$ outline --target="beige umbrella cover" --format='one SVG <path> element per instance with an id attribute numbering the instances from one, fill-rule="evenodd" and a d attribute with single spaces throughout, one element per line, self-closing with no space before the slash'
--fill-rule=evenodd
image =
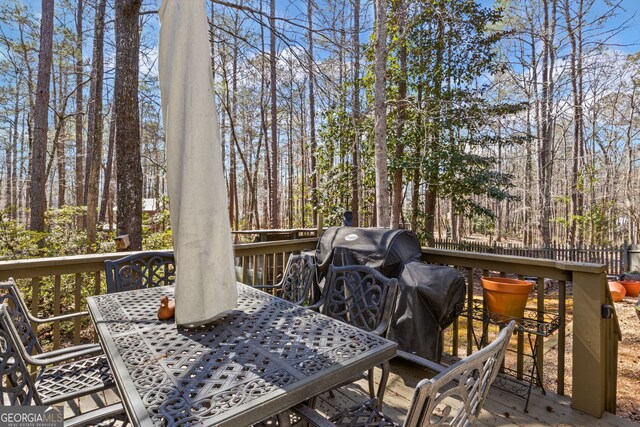
<path id="1" fill-rule="evenodd" d="M 175 323 L 182 325 L 195 325 L 209 322 L 237 305 L 237 294 L 234 276 L 233 252 L 220 148 L 218 138 L 217 116 L 215 107 L 205 0 L 164 0 L 160 9 L 159 74 L 167 154 L 167 174 L 174 248 L 177 266 L 175 297 L 176 301 Z"/>

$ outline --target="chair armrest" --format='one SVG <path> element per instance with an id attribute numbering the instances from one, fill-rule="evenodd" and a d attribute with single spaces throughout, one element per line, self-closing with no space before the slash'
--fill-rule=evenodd
<path id="1" fill-rule="evenodd" d="M 34 355 L 33 358 L 38 360 L 42 360 L 44 361 L 52 358 L 61 356 L 65 356 L 70 359 L 88 355 L 95 354 L 103 353 L 102 347 L 98 344 L 83 344 L 85 345 L 80 345 L 69 347 L 59 349 Z"/>
<path id="2" fill-rule="evenodd" d="M 35 323 L 41 324 L 42 323 L 48 323 L 56 321 L 62 321 L 72 319 L 78 317 L 87 316 L 89 313 L 85 311 L 81 312 L 78 312 L 66 314 L 44 319 L 40 318 L 34 316 L 29 313 L 28 315 L 30 320 Z"/>
<path id="3" fill-rule="evenodd" d="M 307 422 L 315 426 L 322 427 L 335 427 L 336 425 L 308 406 L 303 404 L 300 404 L 291 409 Z"/>
<path id="4" fill-rule="evenodd" d="M 96 353 L 97 349 L 95 344 L 76 346 L 67 351 L 62 351 L 58 350 L 33 356 L 29 355 L 21 345 L 18 349 L 26 363 L 40 367 L 44 367 L 49 365 L 53 365 L 68 361 L 68 360 Z M 78 350 L 78 347 L 83 347 Z"/>
<path id="5" fill-rule="evenodd" d="M 386 339 L 386 333 L 389 327 L 389 324 L 381 324 L 374 330 L 370 332 L 381 337 L 385 337 Z"/>
<path id="6" fill-rule="evenodd" d="M 25 352 L 23 352 L 21 348 L 19 348 L 20 352 L 23 358 L 27 364 L 40 367 L 44 367 L 49 365 L 53 365 L 65 362 L 71 359 L 82 356 L 82 352 L 78 352 L 78 354 L 71 354 L 73 353 L 59 355 L 47 358 L 43 357 L 36 356 L 32 356 Z M 43 354 L 46 356 L 46 353 Z"/>
<path id="7" fill-rule="evenodd" d="M 320 312 L 320 309 L 323 303 L 324 303 L 324 299 L 321 298 L 321 299 L 314 304 L 312 305 L 306 306 L 303 308 L 309 309 L 316 312 Z"/>
<path id="8" fill-rule="evenodd" d="M 438 374 L 442 372 L 447 369 L 447 367 L 432 361 L 402 350 L 397 350 L 397 356 L 410 361 L 421 366 L 430 370 Z"/>
<path id="9" fill-rule="evenodd" d="M 124 407 L 121 402 L 107 406 L 99 408 L 65 420 L 64 423 L 65 427 L 82 427 L 90 425 L 98 425 L 95 423 L 103 420 L 115 418 L 117 419 L 122 418 L 126 419 L 126 415 Z M 127 425 L 126 421 L 123 425 Z"/>

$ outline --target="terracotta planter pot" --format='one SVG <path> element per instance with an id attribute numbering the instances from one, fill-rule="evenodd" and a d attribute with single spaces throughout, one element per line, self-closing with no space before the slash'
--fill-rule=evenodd
<path id="1" fill-rule="evenodd" d="M 637 297 L 640 292 L 640 281 L 626 280 L 619 282 L 623 285 L 626 291 L 626 296 L 635 297 Z"/>
<path id="2" fill-rule="evenodd" d="M 517 319 L 523 317 L 525 308 L 528 298 L 533 286 L 530 282 L 514 279 L 495 277 L 482 277 L 481 281 L 483 288 L 483 296 L 488 311 L 497 315 L 491 319 L 501 321 L 508 321 L 513 318 Z"/>
<path id="3" fill-rule="evenodd" d="M 610 293 L 611 291 L 612 298 L 614 302 L 617 302 L 622 301 L 626 293 L 626 290 L 624 286 L 619 282 L 611 281 L 613 282 L 608 282 Z"/>

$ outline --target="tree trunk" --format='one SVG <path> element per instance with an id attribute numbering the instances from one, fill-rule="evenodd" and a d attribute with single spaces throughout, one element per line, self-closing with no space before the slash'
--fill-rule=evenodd
<path id="1" fill-rule="evenodd" d="M 66 181 L 66 166 L 65 147 L 66 131 L 65 133 L 66 107 L 67 104 L 65 95 L 67 91 L 67 79 L 63 72 L 63 58 L 60 54 L 58 57 L 58 67 L 60 75 L 57 96 L 52 103 L 56 109 L 56 137 L 54 138 L 56 163 L 58 178 L 58 198 L 57 207 L 60 208 L 65 205 Z M 53 88 L 55 97 L 55 73 Z"/>
<path id="2" fill-rule="evenodd" d="M 139 24 L 138 15 L 142 0 L 116 0 L 115 6 L 116 12 L 115 28 L 116 32 L 116 65 L 114 99 L 116 118 L 116 152 L 117 174 L 117 217 L 118 231 L 120 235 L 128 234 L 131 242 L 131 250 L 142 250 L 142 186 L 143 180 L 141 162 L 138 93 L 139 49 Z"/>
<path id="3" fill-rule="evenodd" d="M 111 184 L 112 179 L 113 159 L 115 136 L 115 113 L 112 113 L 110 121 L 108 143 L 108 149 L 106 163 L 105 167 L 103 188 L 101 205 L 100 206 L 100 211 L 98 221 L 100 223 L 104 223 L 107 218 L 107 208 L 109 204 Z M 109 223 L 109 229 L 111 229 L 111 223 Z"/>
<path id="4" fill-rule="evenodd" d="M 523 198 L 524 202 L 524 245 L 530 247 L 533 243 L 532 210 L 533 210 L 533 185 L 532 142 L 532 138 L 527 138 L 525 148 L 525 194 Z M 531 115 L 531 107 L 527 106 L 527 134 L 532 136 Z"/>
<path id="5" fill-rule="evenodd" d="M 84 192 L 84 168 L 85 154 L 83 140 L 83 92 L 82 87 L 83 75 L 83 55 L 82 51 L 83 39 L 83 4 L 84 0 L 78 0 L 77 6 L 76 23 L 76 61 L 75 70 L 77 91 L 75 99 L 76 103 L 75 130 L 75 144 L 76 148 L 75 167 L 75 197 L 76 206 L 85 205 Z"/>
<path id="6" fill-rule="evenodd" d="M 539 164 L 541 191 L 541 199 L 542 214 L 540 219 L 539 228 L 543 243 L 547 247 L 551 245 L 551 221 L 552 213 L 551 186 L 553 167 L 552 139 L 553 135 L 553 75 L 555 54 L 554 43 L 556 16 L 556 0 L 547 0 L 543 0 L 544 14 L 544 48 L 542 70 L 542 83 L 541 108 L 542 136 L 539 157 Z M 551 17 L 549 17 L 549 1 L 552 3 Z"/>
<path id="7" fill-rule="evenodd" d="M 293 100 L 293 88 L 294 78 L 292 62 L 290 62 L 289 65 L 290 82 L 289 95 L 290 104 L 289 102 L 288 123 L 288 138 L 287 156 L 289 164 L 288 166 L 287 211 L 287 220 L 282 222 L 288 224 L 288 229 L 293 229 L 294 210 L 293 201 L 293 178 L 294 170 L 293 147 L 294 142 L 293 139 L 293 113 L 294 109 Z"/>
<path id="8" fill-rule="evenodd" d="M 411 230 L 416 233 L 418 232 L 419 203 L 420 193 L 419 189 L 420 185 L 420 172 L 417 168 L 413 170 L 412 183 L 411 213 L 411 218 L 410 222 L 411 226 Z"/>
<path id="9" fill-rule="evenodd" d="M 404 153 L 404 124 L 407 115 L 406 111 L 407 85 L 407 50 L 406 41 L 402 40 L 398 55 L 399 67 L 398 96 L 397 106 L 398 110 L 397 117 L 396 140 L 396 144 L 394 156 L 396 163 L 393 173 L 391 223 L 391 228 L 400 228 L 402 209 L 403 177 L 403 169 L 401 165 L 401 161 Z M 397 5 L 398 23 L 399 28 L 404 28 L 406 25 L 406 6 L 402 0 L 400 0 Z"/>
<path id="10" fill-rule="evenodd" d="M 277 229 L 279 225 L 279 202 L 278 177 L 279 173 L 278 164 L 278 137 L 277 114 L 277 94 L 276 87 L 277 83 L 276 60 L 276 33 L 275 22 L 276 4 L 275 0 L 270 0 L 270 7 L 270 79 L 271 101 L 271 163 L 270 168 L 271 172 L 270 199 L 270 226 Z"/>
<path id="11" fill-rule="evenodd" d="M 46 182 L 46 163 L 48 120 L 48 108 L 50 92 L 50 80 L 52 61 L 52 54 L 54 7 L 54 0 L 42 0 L 42 13 L 40 33 L 40 47 L 38 69 L 38 76 L 34 114 L 34 134 L 31 160 L 30 229 L 36 231 L 45 231 L 46 194 L 45 190 Z"/>
<path id="12" fill-rule="evenodd" d="M 376 0 L 376 20 L 375 29 L 376 33 L 375 48 L 375 139 L 376 197 L 376 218 L 378 227 L 390 227 L 390 222 L 389 196 L 387 166 L 387 145 L 386 140 L 387 128 L 386 90 L 387 32 L 387 0 Z"/>
<path id="13" fill-rule="evenodd" d="M 268 197 L 262 197 L 262 210 L 263 216 L 262 223 L 266 227 L 271 217 L 270 212 L 271 188 L 271 173 L 272 175 L 269 140 L 269 135 L 267 123 L 267 111 L 266 107 L 267 101 L 267 92 L 266 69 L 265 59 L 266 55 L 265 44 L 265 36 L 264 31 L 265 25 L 262 25 L 263 2 L 259 2 L 261 15 L 260 35 L 261 45 L 261 84 L 260 111 L 261 117 L 262 135 L 264 139 L 265 155 L 265 172 L 262 183 L 264 192 Z"/>
<path id="14" fill-rule="evenodd" d="M 90 149 L 86 150 L 90 153 L 87 184 L 87 228 L 90 250 L 96 242 L 96 232 L 98 216 L 99 187 L 100 173 L 102 166 L 102 150 L 103 128 L 102 103 L 102 90 L 104 74 L 103 53 L 106 0 L 100 0 L 96 7 L 95 18 L 93 51 L 90 96 L 88 116 L 89 125 L 87 142 Z"/>
<path id="15" fill-rule="evenodd" d="M 229 176 L 229 199 L 230 221 L 232 229 L 237 229 L 238 225 L 238 199 L 237 176 L 237 170 L 236 147 L 237 141 L 234 136 L 230 142 L 229 147 L 229 161 L 230 165 Z M 238 39 L 236 36 L 233 40 L 232 76 L 232 91 L 230 124 L 232 129 L 232 133 L 236 136 L 238 102 L 237 95 L 237 89 L 238 58 L 239 52 Z M 236 11 L 235 20 L 235 30 L 238 34 L 240 31 L 239 18 L 238 11 Z"/>
<path id="16" fill-rule="evenodd" d="M 22 129 L 20 135 L 20 147 L 19 158 L 17 151 L 17 143 L 14 148 L 14 159 L 20 159 L 19 167 L 16 161 L 14 172 L 15 182 L 13 195 L 15 200 L 16 212 L 15 217 L 18 223 L 26 224 L 26 214 L 23 213 L 21 209 L 24 205 L 27 198 L 26 193 L 22 191 L 22 187 L 26 186 L 24 174 L 25 166 L 24 168 L 25 156 L 25 145 L 27 145 L 24 140 L 28 140 L 28 135 L 25 139 L 25 131 L 28 127 L 28 120 L 29 122 L 28 114 L 22 114 Z"/>
<path id="17" fill-rule="evenodd" d="M 360 172 L 360 153 L 361 135 L 360 131 L 361 113 L 360 84 L 360 16 L 360 0 L 354 0 L 353 7 L 353 32 L 352 39 L 353 61 L 353 80 L 352 103 L 352 120 L 354 132 L 352 159 L 351 196 L 352 226 L 358 227 L 360 223 L 360 189 L 361 185 Z"/>
<path id="18" fill-rule="evenodd" d="M 437 168 L 431 167 L 427 173 L 426 180 L 427 184 L 425 192 L 425 230 L 427 238 L 427 242 L 430 246 L 434 246 L 435 232 L 435 225 L 439 178 L 439 172 Z M 432 71 L 433 89 L 433 98 L 437 100 L 443 100 L 442 87 L 444 80 L 444 56 L 446 48 L 445 34 L 446 30 L 444 22 L 439 19 L 436 25 L 438 37 L 435 49 L 435 59 L 434 70 Z M 439 142 L 444 126 L 445 119 L 442 105 L 431 105 L 427 108 L 434 108 L 436 114 L 433 127 L 433 132 L 429 137 L 429 144 L 434 151 Z M 438 3 L 438 12 L 443 14 L 447 13 L 445 3 Z M 429 97 L 426 98 L 428 103 Z"/>
<path id="19" fill-rule="evenodd" d="M 315 85 L 314 62 L 313 17 L 313 0 L 308 0 L 307 6 L 308 20 L 308 62 L 309 84 L 309 116 L 310 137 L 311 184 L 312 226 L 317 228 L 318 220 L 317 180 L 316 159 L 317 143 L 316 139 L 315 108 Z"/>
<path id="20" fill-rule="evenodd" d="M 12 132 L 9 139 L 11 141 L 8 145 L 5 153 L 6 157 L 7 171 L 6 198 L 6 207 L 13 207 L 10 213 L 10 218 L 15 218 L 15 209 L 17 209 L 17 161 L 17 148 L 19 132 L 18 133 L 20 113 L 20 92 L 21 80 L 20 75 L 17 75 L 16 81 L 15 96 Z"/>
<path id="21" fill-rule="evenodd" d="M 569 241 L 572 246 L 581 246 L 583 242 L 582 233 L 578 227 L 578 223 L 583 215 L 583 189 L 580 183 L 580 178 L 584 165 L 584 135 L 582 87 L 582 35 L 583 13 L 583 0 L 578 1 L 578 9 L 575 19 L 576 28 L 572 28 L 574 19 L 571 15 L 570 2 L 565 0 L 564 5 L 565 18 L 571 47 L 570 62 L 570 69 L 573 106 L 574 131 L 573 140 L 573 158 L 571 176 L 571 196 L 572 206 L 569 235 Z"/>

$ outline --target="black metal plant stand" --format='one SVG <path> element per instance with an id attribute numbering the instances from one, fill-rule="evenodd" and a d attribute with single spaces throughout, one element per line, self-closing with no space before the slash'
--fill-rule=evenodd
<path id="1" fill-rule="evenodd" d="M 548 337 L 560 328 L 560 316 L 556 313 L 526 308 L 523 317 L 516 318 L 494 313 L 486 310 L 481 300 L 474 300 L 471 309 L 471 317 L 475 320 L 482 321 L 482 334 L 479 341 L 474 328 L 471 328 L 475 343 L 478 349 L 487 344 L 488 328 L 489 324 L 497 325 L 503 327 L 512 320 L 517 321 L 516 330 L 527 334 L 530 350 L 530 354 L 523 354 L 532 358 L 532 366 L 529 373 L 528 384 L 518 381 L 517 374 L 513 369 L 503 368 L 504 375 L 499 375 L 494 384 L 498 388 L 526 399 L 524 412 L 528 412 L 528 406 L 533 384 L 536 380 L 545 396 L 546 392 L 536 361 L 539 349 L 537 336 Z"/>

